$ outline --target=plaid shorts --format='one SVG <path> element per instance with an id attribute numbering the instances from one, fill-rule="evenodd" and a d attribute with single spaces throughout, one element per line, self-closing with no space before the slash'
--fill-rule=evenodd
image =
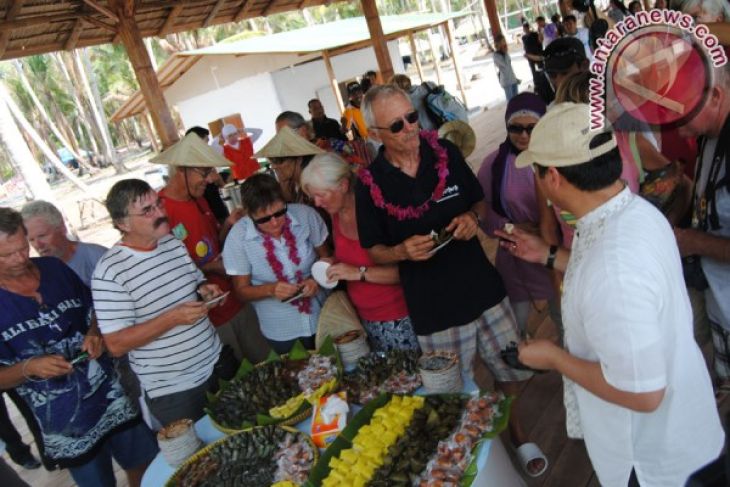
<path id="1" fill-rule="evenodd" d="M 714 353 L 713 365 L 718 378 L 722 381 L 730 380 L 730 332 L 717 323 L 710 320 Z"/>
<path id="2" fill-rule="evenodd" d="M 512 342 L 519 342 L 519 333 L 517 323 L 507 297 L 502 302 L 488 309 L 475 320 L 465 325 L 450 328 L 430 335 L 418 336 L 418 340 L 423 352 L 427 352 L 436 350 L 453 352 L 459 355 L 462 368 L 462 374 L 473 379 L 473 363 L 475 354 L 477 350 L 497 382 L 516 382 L 526 380 L 533 376 L 531 372 L 511 368 L 502 360 L 500 352 Z"/>

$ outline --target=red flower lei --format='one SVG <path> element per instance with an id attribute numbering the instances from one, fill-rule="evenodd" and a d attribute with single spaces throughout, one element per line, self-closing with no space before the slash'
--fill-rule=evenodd
<path id="1" fill-rule="evenodd" d="M 375 183 L 371 173 L 368 169 L 362 169 L 358 172 L 358 176 L 362 183 L 369 188 L 371 197 L 376 207 L 386 210 L 387 214 L 401 221 L 407 219 L 416 219 L 421 217 L 430 207 L 430 202 L 439 200 L 443 195 L 446 185 L 446 180 L 449 173 L 448 166 L 448 158 L 446 150 L 438 143 L 438 132 L 431 130 L 422 130 L 419 135 L 426 141 L 436 154 L 438 159 L 435 165 L 439 179 L 430 198 L 420 205 L 416 207 L 411 206 L 403 207 L 385 201 L 380 187 Z"/>
<path id="2" fill-rule="evenodd" d="M 269 234 L 262 233 L 264 241 L 263 245 L 266 251 L 266 259 L 279 282 L 289 282 L 283 272 L 283 265 L 279 260 L 275 253 L 274 243 L 272 238 Z M 283 235 L 288 251 L 289 260 L 297 267 L 301 262 L 296 245 L 296 239 L 291 231 L 289 218 L 287 216 L 283 230 Z M 297 308 L 300 313 L 311 314 L 311 298 L 300 298 L 289 303 Z M 295 274 L 295 278 L 298 284 L 305 279 L 301 270 L 297 270 Z"/>

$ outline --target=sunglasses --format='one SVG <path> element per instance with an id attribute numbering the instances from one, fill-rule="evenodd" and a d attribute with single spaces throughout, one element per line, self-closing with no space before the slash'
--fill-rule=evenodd
<path id="1" fill-rule="evenodd" d="M 264 224 L 268 222 L 274 218 L 279 218 L 287 214 L 287 208 L 285 205 L 284 208 L 278 211 L 266 216 L 255 219 L 252 219 L 255 224 L 259 225 Z"/>
<path id="2" fill-rule="evenodd" d="M 214 169 L 212 168 L 189 168 L 189 170 L 199 175 L 204 179 L 206 179 L 209 175 L 213 173 Z"/>
<path id="3" fill-rule="evenodd" d="M 532 124 L 524 126 L 517 124 L 511 124 L 507 126 L 507 132 L 514 134 L 520 134 L 525 131 L 530 136 L 536 124 Z"/>
<path id="4" fill-rule="evenodd" d="M 417 123 L 419 116 L 418 112 L 414 110 L 408 113 L 403 116 L 398 120 L 394 122 L 387 127 L 380 127 L 374 126 L 370 128 L 386 130 L 384 129 L 390 130 L 391 133 L 395 134 L 401 132 L 405 127 L 405 122 L 408 122 L 409 124 L 413 124 Z"/>

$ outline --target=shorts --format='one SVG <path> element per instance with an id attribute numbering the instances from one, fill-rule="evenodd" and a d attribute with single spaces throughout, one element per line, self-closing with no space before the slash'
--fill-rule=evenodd
<path id="1" fill-rule="evenodd" d="M 68 468 L 73 479 L 79 487 L 91 487 L 112 486 L 116 484 L 112 460 L 112 456 L 123 470 L 127 470 L 145 466 L 153 461 L 159 450 L 157 442 L 154 435 L 141 420 L 134 425 L 112 433 L 106 437 L 94 458 L 81 466 Z"/>
<path id="2" fill-rule="evenodd" d="M 423 352 L 439 350 L 452 352 L 458 354 L 464 376 L 473 379 L 473 360 L 477 350 L 497 382 L 515 382 L 524 381 L 532 377 L 532 372 L 514 369 L 508 366 L 501 358 L 501 351 L 507 347 L 511 342 L 519 342 L 519 333 L 517 324 L 508 299 L 506 297 L 502 302 L 488 309 L 475 320 L 465 325 L 453 327 L 430 335 L 418 336 L 418 340 Z"/>

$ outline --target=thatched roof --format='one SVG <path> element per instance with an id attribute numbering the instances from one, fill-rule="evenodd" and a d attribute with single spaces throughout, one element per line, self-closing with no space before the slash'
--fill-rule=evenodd
<path id="1" fill-rule="evenodd" d="M 313 6 L 332 3 L 332 0 L 113 0 L 7 0 L 0 3 L 0 60 L 121 41 L 117 33 L 117 5 L 123 3 L 134 7 L 134 19 L 142 37 L 159 36 L 204 27 Z"/>

